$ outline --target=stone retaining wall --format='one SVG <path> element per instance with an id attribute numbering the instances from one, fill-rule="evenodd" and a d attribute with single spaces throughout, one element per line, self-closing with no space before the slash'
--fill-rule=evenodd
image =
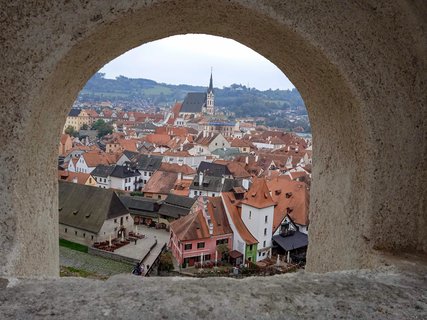
<path id="1" fill-rule="evenodd" d="M 139 262 L 139 260 L 128 257 L 127 257 L 110 252 L 98 249 L 91 247 L 88 248 L 88 253 L 92 255 L 98 256 L 117 261 L 134 265 L 134 264 Z"/>

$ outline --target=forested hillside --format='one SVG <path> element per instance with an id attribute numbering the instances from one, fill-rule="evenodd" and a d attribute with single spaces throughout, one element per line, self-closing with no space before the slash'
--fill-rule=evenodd
<path id="1" fill-rule="evenodd" d="M 188 92 L 201 92 L 206 90 L 206 87 L 185 85 L 173 85 L 161 83 L 146 79 L 132 79 L 121 76 L 114 79 L 106 79 L 102 73 L 96 73 L 88 82 L 79 95 L 79 100 L 84 101 L 101 101 L 108 100 L 114 102 L 128 102 L 145 100 L 147 103 L 155 105 L 169 105 L 177 101 L 182 101 Z M 235 112 L 236 117 L 247 116 L 264 116 L 278 114 L 282 113 L 290 108 L 300 114 L 306 114 L 304 103 L 299 93 L 296 89 L 290 90 L 273 90 L 261 91 L 254 88 L 248 88 L 244 85 L 234 84 L 228 87 L 215 88 L 215 105 L 218 107 L 223 107 L 232 112 Z"/>

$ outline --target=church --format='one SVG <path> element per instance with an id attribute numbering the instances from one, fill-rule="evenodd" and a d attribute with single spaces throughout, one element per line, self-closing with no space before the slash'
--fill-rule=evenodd
<path id="1" fill-rule="evenodd" d="M 189 117 L 196 118 L 200 117 L 204 114 L 210 115 L 214 115 L 215 113 L 214 99 L 213 84 L 212 73 L 211 73 L 209 86 L 206 92 L 191 92 L 187 94 L 182 104 L 181 108 L 179 112 L 179 116 L 184 118 Z"/>

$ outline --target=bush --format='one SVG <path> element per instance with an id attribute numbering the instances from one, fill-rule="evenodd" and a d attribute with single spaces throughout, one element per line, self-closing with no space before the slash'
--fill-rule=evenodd
<path id="1" fill-rule="evenodd" d="M 165 252 L 161 254 L 159 261 L 159 271 L 165 271 L 169 272 L 173 270 L 174 268 L 171 252 Z"/>

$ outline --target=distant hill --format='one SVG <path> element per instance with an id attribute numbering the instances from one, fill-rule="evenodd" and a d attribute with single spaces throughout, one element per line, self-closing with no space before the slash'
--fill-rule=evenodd
<path id="1" fill-rule="evenodd" d="M 115 79 L 106 79 L 102 73 L 97 73 L 90 79 L 82 90 L 79 95 L 78 100 L 83 101 L 102 101 L 109 100 L 113 102 L 119 102 L 130 103 L 143 100 L 152 105 L 170 105 L 177 101 L 182 101 L 188 92 L 204 92 L 207 88 L 202 86 L 180 85 L 174 85 L 162 83 L 147 79 L 133 79 L 122 76 L 120 76 Z M 234 84 L 228 87 L 215 88 L 215 105 L 218 107 L 223 107 L 228 110 L 235 113 L 236 117 L 249 116 L 260 116 L 265 117 L 280 114 L 290 108 L 300 114 L 306 114 L 304 103 L 299 93 L 296 89 L 288 90 L 270 90 L 262 91 L 239 84 Z"/>

